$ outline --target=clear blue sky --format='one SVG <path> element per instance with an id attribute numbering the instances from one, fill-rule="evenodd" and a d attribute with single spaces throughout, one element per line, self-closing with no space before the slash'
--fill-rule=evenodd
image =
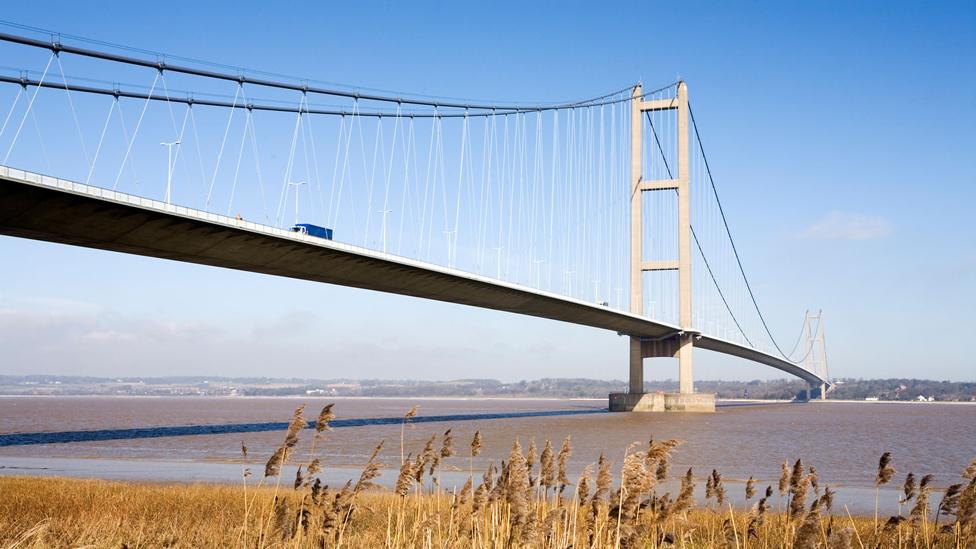
<path id="1" fill-rule="evenodd" d="M 687 79 L 714 171 L 744 262 L 776 336 L 791 343 L 804 308 L 824 308 L 832 376 L 976 379 L 976 363 L 967 338 L 976 328 L 976 222 L 976 4 L 834 3 L 662 4 L 453 3 L 174 3 L 150 9 L 138 3 L 14 3 L 5 7 L 3 19 L 141 48 L 340 83 L 431 95 L 508 100 L 553 100 L 586 97 L 640 80 L 650 83 Z M 292 375 L 313 377 L 494 378 L 580 377 L 625 378 L 626 342 L 614 334 L 553 322 L 368 292 L 0 237 L 0 372 L 111 375 Z M 697 378 L 780 378 L 777 371 L 699 352 Z M 648 362 L 650 378 L 677 377 L 670 363 Z"/>

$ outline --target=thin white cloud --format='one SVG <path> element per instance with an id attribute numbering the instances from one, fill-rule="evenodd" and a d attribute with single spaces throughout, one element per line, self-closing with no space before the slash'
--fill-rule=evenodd
<path id="1" fill-rule="evenodd" d="M 894 232 L 894 228 L 890 221 L 879 215 L 865 215 L 836 211 L 832 211 L 827 216 L 810 226 L 799 234 L 804 238 L 831 239 L 856 240 L 867 240 L 887 237 Z"/>

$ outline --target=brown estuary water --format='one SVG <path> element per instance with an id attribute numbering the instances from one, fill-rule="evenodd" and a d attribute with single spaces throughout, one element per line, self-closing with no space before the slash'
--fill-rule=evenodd
<path id="1" fill-rule="evenodd" d="M 666 413 L 662 414 L 607 413 L 605 400 L 534 399 L 455 399 L 183 397 L 0 397 L 0 475 L 49 475 L 134 480 L 194 482 L 241 482 L 242 467 L 250 467 L 258 477 L 267 458 L 283 438 L 283 425 L 297 406 L 307 404 L 305 417 L 313 421 L 324 404 L 335 401 L 336 426 L 316 448 L 325 466 L 324 481 L 336 484 L 356 475 L 378 442 L 386 441 L 380 458 L 386 469 L 380 480 L 391 484 L 400 462 L 401 417 L 414 405 L 420 405 L 417 420 L 405 428 L 405 453 L 418 453 L 431 435 L 452 428 L 458 456 L 446 459 L 440 485 L 447 489 L 464 482 L 472 465 L 476 474 L 507 457 L 515 438 L 526 448 L 533 438 L 539 447 L 549 438 L 557 449 L 564 437 L 571 436 L 570 473 L 577 474 L 603 452 L 618 466 L 629 443 L 675 438 L 683 442 L 673 454 L 672 476 L 676 478 L 692 467 L 699 479 L 716 469 L 727 479 L 732 500 L 743 504 L 742 484 L 750 475 L 758 479 L 760 490 L 777 483 L 781 463 L 799 458 L 818 469 L 821 481 L 838 491 L 838 509 L 847 504 L 854 513 L 873 514 L 875 474 L 879 455 L 890 450 L 898 475 L 882 492 L 881 507 L 886 512 L 897 510 L 897 490 L 906 473 L 933 474 L 939 488 L 959 481 L 960 473 L 976 455 L 976 406 L 933 403 L 814 402 L 810 404 L 722 402 L 715 414 Z M 469 461 L 468 445 L 476 429 L 483 435 L 483 454 Z M 305 430 L 296 458 L 305 460 L 313 431 Z M 248 461 L 242 464 L 241 443 L 249 448 Z"/>

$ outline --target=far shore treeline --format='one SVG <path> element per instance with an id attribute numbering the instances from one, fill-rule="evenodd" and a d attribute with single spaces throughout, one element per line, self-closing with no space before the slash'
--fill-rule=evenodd
<path id="1" fill-rule="evenodd" d="M 229 377 L 123 377 L 119 378 L 41 375 L 19 376 L 0 375 L 0 395 L 119 395 L 142 396 L 281 396 L 378 397 L 526 397 L 581 398 L 606 398 L 607 393 L 627 390 L 627 381 L 574 378 L 548 378 L 526 381 L 506 382 L 490 379 L 468 379 L 444 381 L 404 380 L 375 380 Z M 976 402 L 976 382 L 962 382 L 913 379 L 842 379 L 836 379 L 828 398 L 841 400 Z M 720 400 L 736 398 L 790 400 L 807 388 L 802 380 L 777 379 L 744 381 L 699 380 L 695 388 L 702 392 L 715 393 Z M 673 391 L 677 389 L 677 380 L 649 381 L 645 385 L 647 391 Z"/>

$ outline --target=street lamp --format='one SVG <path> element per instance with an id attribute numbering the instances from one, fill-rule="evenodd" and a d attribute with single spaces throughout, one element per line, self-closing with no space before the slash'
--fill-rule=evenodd
<path id="1" fill-rule="evenodd" d="M 388 209 L 383 209 L 376 212 L 382 215 L 382 252 L 385 253 L 387 252 L 387 221 L 386 216 L 394 210 Z"/>
<path id="2" fill-rule="evenodd" d="M 172 160 L 172 152 L 173 146 L 178 146 L 182 141 L 178 139 L 171 142 L 161 142 L 160 146 L 166 146 L 168 151 L 167 158 L 167 184 L 164 202 L 168 204 L 171 202 L 171 194 L 172 168 L 173 161 Z"/>
<path id="3" fill-rule="evenodd" d="M 452 252 L 453 248 L 451 244 L 452 242 L 452 237 L 456 234 L 456 230 L 446 230 L 442 231 L 446 236 L 447 238 L 448 266 L 450 268 L 454 268 L 453 256 Z"/>
<path id="4" fill-rule="evenodd" d="M 288 186 L 295 186 L 295 225 L 299 224 L 298 223 L 298 187 L 306 184 L 306 181 L 301 181 L 297 182 L 288 182 Z"/>

